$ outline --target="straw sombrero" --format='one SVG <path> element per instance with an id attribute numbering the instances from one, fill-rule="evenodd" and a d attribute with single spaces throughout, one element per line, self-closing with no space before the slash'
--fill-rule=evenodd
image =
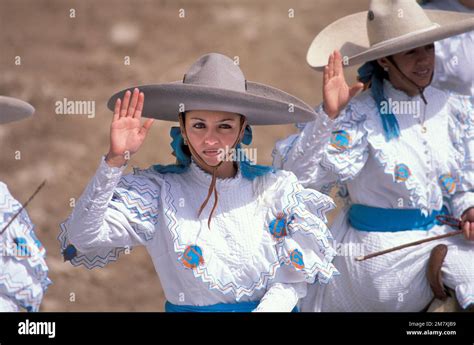
<path id="1" fill-rule="evenodd" d="M 210 53 L 199 58 L 190 68 L 184 76 L 183 80 L 169 83 L 138 86 L 131 87 L 114 94 L 108 102 L 108 108 L 113 110 L 115 102 L 118 97 L 122 98 L 127 90 L 132 91 L 136 87 L 145 93 L 143 116 L 168 121 L 177 121 L 179 112 L 193 110 L 202 110 L 231 112 L 245 115 L 249 125 L 273 125 L 313 121 L 316 115 L 311 107 L 299 99 L 281 90 L 262 84 L 246 80 L 242 72 L 232 59 L 224 55 L 216 53 Z"/>
<path id="2" fill-rule="evenodd" d="M 3 124 L 24 119 L 34 114 L 35 108 L 28 103 L 18 99 L 10 97 L 4 96 L 0 96 L 0 124 Z"/>
<path id="3" fill-rule="evenodd" d="M 414 0 L 371 0 L 369 10 L 353 14 L 342 18 L 329 25 L 316 36 L 311 44 L 307 53 L 307 61 L 310 66 L 316 69 L 321 69 L 327 64 L 328 56 L 337 48 L 345 59 L 345 66 L 354 65 L 363 63 L 429 44 L 464 32 L 474 30 L 474 16 L 469 14 L 455 12 L 434 10 L 425 10 Z"/>

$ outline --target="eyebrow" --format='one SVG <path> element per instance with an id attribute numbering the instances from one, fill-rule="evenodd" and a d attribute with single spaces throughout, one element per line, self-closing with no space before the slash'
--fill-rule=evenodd
<path id="1" fill-rule="evenodd" d="M 203 122 L 206 122 L 206 120 L 196 117 L 192 117 L 189 119 L 201 121 Z M 235 122 L 235 119 L 227 118 L 229 119 L 224 119 L 216 122 L 220 122 L 231 121 Z"/>

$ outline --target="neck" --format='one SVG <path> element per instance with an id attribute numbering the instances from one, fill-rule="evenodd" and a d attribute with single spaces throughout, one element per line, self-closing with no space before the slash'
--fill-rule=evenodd
<path id="1" fill-rule="evenodd" d="M 234 178 L 237 173 L 237 168 L 234 163 L 234 162 L 229 161 L 223 163 L 217 168 L 216 177 L 221 179 L 228 178 Z M 213 169 L 207 166 L 202 166 L 199 162 L 195 160 L 196 164 L 202 169 L 208 173 L 211 174 L 213 173 Z"/>
<path id="2" fill-rule="evenodd" d="M 420 94 L 419 89 L 412 87 L 411 87 L 408 85 L 404 85 L 401 83 L 397 83 L 390 80 L 390 81 L 394 88 L 403 92 L 407 94 L 408 96 L 413 97 L 414 97 Z"/>

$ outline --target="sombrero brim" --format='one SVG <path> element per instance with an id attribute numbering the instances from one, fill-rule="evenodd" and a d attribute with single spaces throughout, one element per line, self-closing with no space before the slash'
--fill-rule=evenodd
<path id="1" fill-rule="evenodd" d="M 33 115 L 35 110 L 33 106 L 28 103 L 18 99 L 10 97 L 4 96 L 0 96 L 0 124 L 3 124 L 24 119 Z"/>
<path id="2" fill-rule="evenodd" d="M 344 17 L 329 25 L 317 35 L 311 44 L 307 53 L 307 63 L 313 68 L 320 70 L 327 64 L 328 58 L 333 51 L 338 49 L 343 57 L 347 57 L 345 67 L 360 64 L 422 46 L 462 33 L 474 30 L 474 16 L 468 14 L 455 12 L 434 10 L 425 10 L 425 12 L 432 22 L 438 24 L 431 29 L 416 32 L 380 43 L 371 47 L 369 41 L 366 24 L 367 18 L 367 11 L 357 13 Z"/>
<path id="3" fill-rule="evenodd" d="M 281 90 L 263 84 L 247 81 L 247 90 L 242 92 L 230 90 L 184 83 L 178 81 L 172 83 L 137 86 L 145 95 L 144 109 L 142 113 L 144 117 L 154 118 L 167 121 L 177 121 L 179 112 L 184 108 L 185 111 L 196 110 L 221 111 L 237 113 L 246 116 L 249 125 L 276 125 L 300 122 L 308 122 L 314 120 L 316 116 L 314 110 L 307 104 L 295 97 Z M 108 108 L 113 111 L 117 98 L 122 98 L 127 90 L 133 91 L 135 87 L 131 87 L 114 94 L 108 101 Z"/>

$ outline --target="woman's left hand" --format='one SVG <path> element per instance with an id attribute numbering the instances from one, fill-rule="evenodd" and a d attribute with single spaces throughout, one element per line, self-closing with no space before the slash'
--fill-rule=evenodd
<path id="1" fill-rule="evenodd" d="M 461 218 L 462 222 L 462 224 L 461 228 L 463 232 L 465 238 L 470 241 L 474 241 L 474 207 L 471 207 L 464 212 Z"/>

